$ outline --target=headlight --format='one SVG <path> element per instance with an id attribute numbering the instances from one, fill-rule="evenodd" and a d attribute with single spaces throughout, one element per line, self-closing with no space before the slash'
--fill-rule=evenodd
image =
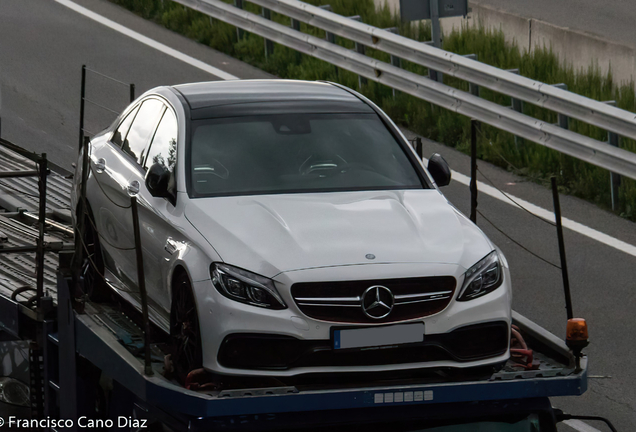
<path id="1" fill-rule="evenodd" d="M 503 273 L 499 255 L 496 249 L 466 271 L 463 286 L 457 301 L 467 301 L 484 295 L 491 292 L 500 286 L 503 281 Z"/>
<path id="2" fill-rule="evenodd" d="M 213 263 L 210 268 L 212 282 L 216 289 L 223 295 L 233 300 L 248 304 L 255 306 L 279 310 L 287 307 L 285 303 L 277 291 L 272 280 L 236 267 L 230 266 L 225 264 Z"/>
<path id="3" fill-rule="evenodd" d="M 29 387 L 25 384 L 15 379 L 7 377 L 0 377 L 0 401 L 15 405 L 24 406 L 30 406 L 31 404 L 29 393 Z"/>

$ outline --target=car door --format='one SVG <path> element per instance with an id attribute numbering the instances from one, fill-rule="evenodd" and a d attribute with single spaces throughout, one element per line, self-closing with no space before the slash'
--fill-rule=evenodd
<path id="1" fill-rule="evenodd" d="M 95 221 L 95 227 L 100 236 L 100 242 L 102 249 L 107 279 L 119 287 L 118 281 L 123 277 L 122 265 L 126 260 L 126 250 L 133 246 L 126 228 L 121 222 L 125 219 L 130 217 L 130 198 L 127 193 L 128 179 L 128 157 L 121 151 L 121 147 L 139 110 L 138 104 L 125 115 L 109 140 L 93 146 L 91 150 L 90 161 L 90 175 L 87 190 L 87 195 Z"/>
<path id="2" fill-rule="evenodd" d="M 108 159 L 100 161 L 105 167 L 104 171 L 110 170 L 112 179 L 118 186 L 117 192 L 119 197 L 119 202 L 111 201 L 109 207 L 103 208 L 100 214 L 101 232 L 105 233 L 102 244 L 107 243 L 106 247 L 110 247 L 113 258 L 107 265 L 106 269 L 116 278 L 111 281 L 116 287 L 123 291 L 134 295 L 138 293 L 136 258 L 133 227 L 132 222 L 131 197 L 136 196 L 139 191 L 140 183 L 133 175 L 140 167 L 143 153 L 155 131 L 159 120 L 165 108 L 162 102 L 156 98 L 147 98 L 140 104 L 125 136 L 116 132 L 111 139 L 111 151 Z"/>
<path id="3" fill-rule="evenodd" d="M 142 245 L 146 286 L 149 298 L 164 311 L 164 317 L 169 317 L 170 305 L 170 295 L 169 270 L 177 257 L 181 246 L 185 240 L 179 229 L 179 220 L 174 216 L 176 193 L 174 197 L 168 198 L 161 198 L 153 197 L 148 190 L 145 183 L 145 175 L 150 166 L 156 163 L 163 165 L 171 174 L 171 181 L 173 185 L 176 180 L 174 174 L 176 162 L 178 131 L 177 119 L 173 107 L 168 107 L 164 112 L 156 130 L 143 156 L 143 167 L 134 174 L 133 178 L 140 183 L 140 189 L 138 194 L 139 210 L 139 221 Z"/>

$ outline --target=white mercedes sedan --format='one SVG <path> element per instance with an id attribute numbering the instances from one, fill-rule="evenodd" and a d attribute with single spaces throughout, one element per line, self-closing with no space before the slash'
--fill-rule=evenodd
<path id="1" fill-rule="evenodd" d="M 202 367 L 217 374 L 287 376 L 309 373 L 374 372 L 429 368 L 463 368 L 502 364 L 508 359 L 511 316 L 511 289 L 509 269 L 504 256 L 474 224 L 448 202 L 439 189 L 450 182 L 450 168 L 439 155 L 432 156 L 426 168 L 393 122 L 368 99 L 345 87 L 333 83 L 278 80 L 253 80 L 197 83 L 154 88 L 135 100 L 112 125 L 90 141 L 86 212 L 74 216 L 87 226 L 84 242 L 89 253 L 85 271 L 94 300 L 115 293 L 140 308 L 130 197 L 137 196 L 145 277 L 151 320 L 170 335 L 174 363 L 181 379 L 190 371 Z M 74 207 L 79 203 L 81 156 L 72 199 Z"/>

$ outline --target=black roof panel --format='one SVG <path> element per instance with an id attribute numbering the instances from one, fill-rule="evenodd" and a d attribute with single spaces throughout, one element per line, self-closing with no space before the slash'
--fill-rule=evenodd
<path id="1" fill-rule="evenodd" d="M 175 89 L 182 93 L 192 110 L 229 105 L 262 102 L 311 101 L 355 103 L 361 105 L 361 109 L 366 111 L 366 104 L 352 94 L 336 86 L 326 83 L 306 81 L 286 80 L 228 80 L 176 85 Z"/>

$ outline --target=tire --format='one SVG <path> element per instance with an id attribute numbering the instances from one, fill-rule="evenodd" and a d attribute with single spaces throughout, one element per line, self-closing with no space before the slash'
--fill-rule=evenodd
<path id="1" fill-rule="evenodd" d="M 103 255 L 98 234 L 94 226 L 94 219 L 90 213 L 85 216 L 84 220 L 85 232 L 83 238 L 84 247 L 83 252 L 84 258 L 81 271 L 84 279 L 84 289 L 90 301 L 97 302 L 102 302 L 110 300 L 112 296 L 112 292 L 104 280 L 104 268 L 105 270 Z"/>
<path id="2" fill-rule="evenodd" d="M 202 367 L 202 360 L 201 337 L 197 310 L 191 284 L 187 274 L 181 273 L 175 277 L 172 288 L 173 296 L 171 308 L 170 331 L 170 341 L 173 365 L 175 374 L 178 381 L 183 384 L 188 374 L 192 371 Z"/>

